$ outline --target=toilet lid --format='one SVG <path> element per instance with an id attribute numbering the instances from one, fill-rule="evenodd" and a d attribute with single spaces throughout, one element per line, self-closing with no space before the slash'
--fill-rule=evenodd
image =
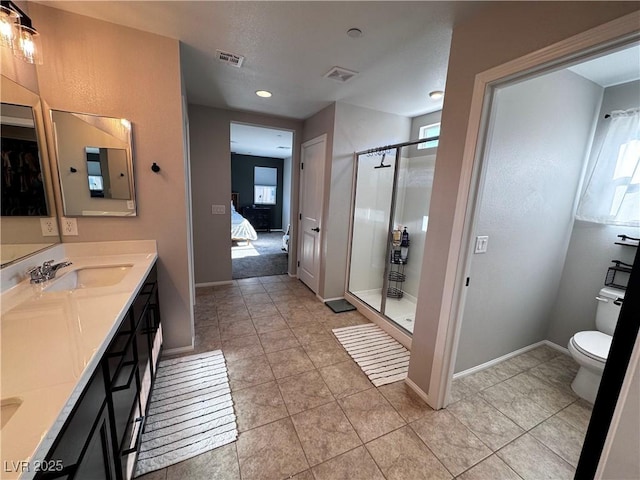
<path id="1" fill-rule="evenodd" d="M 575 334 L 573 338 L 573 342 L 577 349 L 586 355 L 599 360 L 606 362 L 611 345 L 612 337 L 604 333 L 597 331 L 583 331 Z"/>

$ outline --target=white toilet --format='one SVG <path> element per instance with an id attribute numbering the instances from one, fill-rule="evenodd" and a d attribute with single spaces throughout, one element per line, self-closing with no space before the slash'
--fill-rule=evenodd
<path id="1" fill-rule="evenodd" d="M 609 287 L 601 288 L 597 298 L 598 302 L 596 317 L 596 325 L 597 331 L 582 331 L 575 334 L 569 341 L 568 349 L 574 360 L 581 366 L 571 386 L 575 393 L 590 403 L 594 403 L 611 344 L 612 338 L 617 322 L 625 292 L 622 290 Z"/>

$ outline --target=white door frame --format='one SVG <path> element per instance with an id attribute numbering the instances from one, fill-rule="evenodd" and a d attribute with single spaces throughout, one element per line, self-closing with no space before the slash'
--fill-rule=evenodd
<path id="1" fill-rule="evenodd" d="M 326 175 L 327 171 L 326 166 L 326 156 L 327 134 L 325 133 L 316 137 L 301 144 L 300 161 L 299 194 L 297 228 L 297 259 L 296 276 L 300 280 L 300 263 L 303 237 L 301 227 L 303 206 L 303 178 L 305 174 L 303 169 L 304 159 L 304 149 L 310 146 L 321 142 L 325 142 L 325 156 L 323 166 L 322 164 L 323 178 L 322 187 L 320 191 L 320 199 L 321 211 L 319 217 L 319 230 L 317 239 L 319 247 L 318 262 L 318 291 L 314 292 L 319 298 L 322 290 L 322 281 L 324 276 L 323 265 L 323 252 L 325 204 L 324 206 L 325 195 Z"/>
<path id="2" fill-rule="evenodd" d="M 466 297 L 465 279 L 468 275 L 471 262 L 472 248 L 472 234 L 477 215 L 476 208 L 480 193 L 483 170 L 482 159 L 492 92 L 495 86 L 543 72 L 565 67 L 592 55 L 604 52 L 639 40 L 640 12 L 634 12 L 524 56 L 478 74 L 475 79 L 462 163 L 462 171 L 460 179 L 442 298 L 443 302 L 436 335 L 434 360 L 431 372 L 428 395 L 429 403 L 435 408 L 445 408 L 452 380 Z"/>

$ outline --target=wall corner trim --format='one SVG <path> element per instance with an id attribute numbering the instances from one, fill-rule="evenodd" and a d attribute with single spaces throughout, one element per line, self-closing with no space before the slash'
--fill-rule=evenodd
<path id="1" fill-rule="evenodd" d="M 435 406 L 435 402 L 432 401 L 427 393 L 422 390 L 419 386 L 410 379 L 406 377 L 405 383 L 423 400 L 432 408 L 437 409 Z"/>

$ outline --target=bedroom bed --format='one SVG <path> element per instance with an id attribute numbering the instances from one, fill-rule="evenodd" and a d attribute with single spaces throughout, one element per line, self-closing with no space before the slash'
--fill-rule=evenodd
<path id="1" fill-rule="evenodd" d="M 236 211 L 233 201 L 231 204 L 231 237 L 232 241 L 255 241 L 258 237 L 256 231 L 249 221 Z"/>

